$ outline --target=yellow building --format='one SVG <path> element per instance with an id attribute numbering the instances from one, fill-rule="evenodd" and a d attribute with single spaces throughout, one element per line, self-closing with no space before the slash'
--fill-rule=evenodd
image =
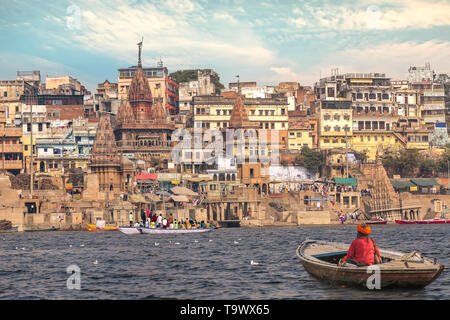
<path id="1" fill-rule="evenodd" d="M 301 150 L 302 146 L 306 146 L 312 149 L 314 146 L 314 139 L 313 130 L 310 124 L 309 120 L 303 121 L 297 121 L 289 119 L 288 140 L 289 150 Z"/>
<path id="2" fill-rule="evenodd" d="M 352 136 L 352 109 L 350 100 L 323 100 L 319 110 L 320 117 L 319 118 L 319 148 L 323 150 L 330 149 L 350 147 Z"/>
<path id="3" fill-rule="evenodd" d="M 286 149 L 288 146 L 288 105 L 286 99 L 244 98 L 243 102 L 250 122 L 256 124 L 256 128 L 267 130 L 268 144 L 273 144 L 270 140 L 272 130 L 278 134 L 279 142 L 279 149 Z M 226 98 L 222 96 L 198 96 L 193 98 L 194 121 L 196 126 L 200 126 L 205 129 L 215 129 L 217 130 L 229 128 L 232 110 L 235 103 L 236 98 Z"/>
<path id="4" fill-rule="evenodd" d="M 24 94 L 32 94 L 34 91 L 34 87 L 28 83 L 24 81 L 20 80 L 7 80 L 5 81 L 0 81 L 0 106 L 5 107 L 5 114 L 6 124 L 9 125 L 14 124 L 15 115 L 21 113 L 21 109 L 20 96 Z"/>

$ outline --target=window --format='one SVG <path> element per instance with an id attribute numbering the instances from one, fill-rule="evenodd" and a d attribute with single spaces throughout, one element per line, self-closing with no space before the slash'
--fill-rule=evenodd
<path id="1" fill-rule="evenodd" d="M 330 140 L 328 139 L 324 139 L 324 143 L 329 143 Z"/>
<path id="2" fill-rule="evenodd" d="M 251 115 L 255 116 L 253 115 L 255 115 L 255 110 L 251 110 Z"/>
<path id="3" fill-rule="evenodd" d="M 381 141 L 384 141 L 384 136 L 381 136 Z"/>
<path id="4" fill-rule="evenodd" d="M 6 97 L 7 97 L 7 92 L 5 91 L 3 96 Z"/>
<path id="5" fill-rule="evenodd" d="M 371 137 L 369 135 L 367 138 L 367 141 L 371 141 Z"/>
<path id="6" fill-rule="evenodd" d="M 217 115 L 220 115 L 221 111 L 222 110 L 217 110 L 216 109 Z"/>
<path id="7" fill-rule="evenodd" d="M 281 110 L 281 115 L 285 115 L 285 110 L 283 107 Z"/>
<path id="8" fill-rule="evenodd" d="M 332 142 L 334 144 L 338 143 L 339 142 L 338 139 L 333 139 Z"/>
<path id="9" fill-rule="evenodd" d="M 356 95 L 356 99 L 360 100 L 363 99 L 363 94 L 361 93 L 357 93 Z"/>
<path id="10" fill-rule="evenodd" d="M 302 136 L 302 132 L 298 132 L 297 135 L 298 138 L 301 138 Z"/>
<path id="11" fill-rule="evenodd" d="M 329 114 L 325 114 L 324 116 L 324 120 L 329 120 L 330 119 L 330 115 Z"/>
<path id="12" fill-rule="evenodd" d="M 38 126 L 38 131 L 42 131 L 43 129 L 42 123 L 39 123 Z"/>
<path id="13" fill-rule="evenodd" d="M 271 123 L 271 129 L 275 129 L 275 124 L 273 123 Z"/>
<path id="14" fill-rule="evenodd" d="M 360 141 L 363 142 L 363 136 L 360 136 Z"/>
<path id="15" fill-rule="evenodd" d="M 254 169 L 252 168 L 250 168 L 250 177 L 253 178 L 254 176 Z"/>

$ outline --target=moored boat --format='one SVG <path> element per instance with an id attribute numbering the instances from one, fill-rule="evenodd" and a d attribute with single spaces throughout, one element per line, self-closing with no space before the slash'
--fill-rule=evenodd
<path id="1" fill-rule="evenodd" d="M 450 223 L 450 220 L 446 219 L 431 219 L 427 220 L 396 220 L 394 221 L 398 224 L 443 224 Z"/>
<path id="2" fill-rule="evenodd" d="M 120 231 L 126 234 L 175 234 L 198 233 L 203 233 L 212 231 L 212 229 L 211 228 L 207 228 L 185 229 L 167 229 L 155 228 L 133 227 L 119 227 L 119 231 Z"/>
<path id="3" fill-rule="evenodd" d="M 22 231 L 27 232 L 37 232 L 52 231 L 56 231 L 60 229 L 61 228 L 57 227 L 59 228 L 53 227 L 49 228 L 39 228 L 25 229 Z"/>
<path id="4" fill-rule="evenodd" d="M 118 227 L 114 226 L 106 226 L 103 228 L 99 228 L 95 225 L 89 224 L 87 226 L 87 230 L 90 231 L 118 231 L 119 229 Z"/>
<path id="5" fill-rule="evenodd" d="M 417 224 L 417 221 L 411 220 L 395 220 L 395 223 L 398 224 Z"/>
<path id="6" fill-rule="evenodd" d="M 345 256 L 350 245 L 346 244 L 322 241 L 318 240 L 305 240 L 297 249 L 297 255 L 307 272 L 313 276 L 322 280 L 335 284 L 342 284 L 352 286 L 357 286 L 368 287 L 368 281 L 374 272 L 374 268 L 379 271 L 380 289 L 390 287 L 424 287 L 434 281 L 441 273 L 445 266 L 440 264 L 433 260 L 423 257 L 419 251 L 415 251 L 411 253 L 404 253 L 396 251 L 379 249 L 383 263 L 372 266 L 358 266 L 346 263 L 338 267 L 338 262 Z"/>
<path id="7" fill-rule="evenodd" d="M 18 227 L 16 227 L 18 226 L 7 229 L 0 229 L 0 233 L 13 233 L 18 232 Z"/>
<path id="8" fill-rule="evenodd" d="M 365 221 L 366 224 L 374 225 L 375 224 L 380 224 L 382 225 L 387 224 L 387 220 L 381 219 L 377 219 L 379 220 L 375 220 Z"/>

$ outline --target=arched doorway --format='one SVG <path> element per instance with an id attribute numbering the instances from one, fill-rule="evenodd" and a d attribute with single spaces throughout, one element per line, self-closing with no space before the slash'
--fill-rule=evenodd
<path id="1" fill-rule="evenodd" d="M 40 164 L 40 172 L 45 172 L 45 165 L 44 161 L 41 161 Z"/>

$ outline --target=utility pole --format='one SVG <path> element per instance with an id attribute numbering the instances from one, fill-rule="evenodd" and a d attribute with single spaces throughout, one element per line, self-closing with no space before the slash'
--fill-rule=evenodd
<path id="1" fill-rule="evenodd" d="M 34 183 L 33 178 L 33 148 L 33 110 L 33 99 L 31 99 L 30 108 L 30 141 L 31 147 L 30 166 L 30 198 L 32 198 Z"/>
<path id="2" fill-rule="evenodd" d="M 349 172 L 348 157 L 348 145 L 347 141 L 348 143 L 347 136 L 347 131 L 344 127 L 345 135 L 346 151 L 346 175 L 347 179 L 349 176 Z"/>

